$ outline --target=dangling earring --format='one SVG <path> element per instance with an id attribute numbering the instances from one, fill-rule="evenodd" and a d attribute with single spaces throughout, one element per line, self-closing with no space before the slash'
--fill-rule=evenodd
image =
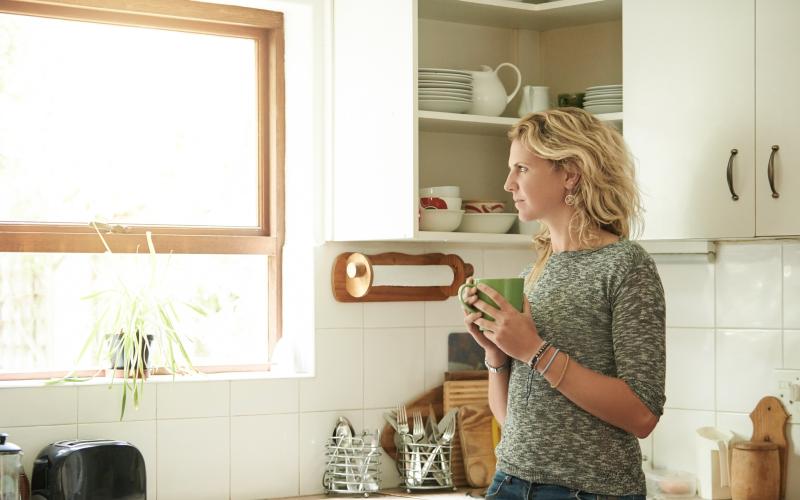
<path id="1" fill-rule="evenodd" d="M 565 204 L 569 206 L 573 206 L 574 205 L 576 201 L 576 197 L 574 194 L 570 193 L 565 196 L 564 200 Z"/>

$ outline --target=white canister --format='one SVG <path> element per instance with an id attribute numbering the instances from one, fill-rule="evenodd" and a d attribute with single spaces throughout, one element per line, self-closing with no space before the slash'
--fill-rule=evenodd
<path id="1" fill-rule="evenodd" d="M 730 484 L 730 446 L 734 436 L 731 432 L 724 431 L 713 427 L 701 427 L 696 430 L 696 474 L 699 497 L 706 499 L 731 499 Z"/>
<path id="2" fill-rule="evenodd" d="M 522 117 L 530 113 L 543 111 L 551 108 L 550 104 L 549 87 L 543 86 L 532 86 L 528 85 L 523 87 L 522 92 L 522 97 L 518 111 L 518 115 Z"/>

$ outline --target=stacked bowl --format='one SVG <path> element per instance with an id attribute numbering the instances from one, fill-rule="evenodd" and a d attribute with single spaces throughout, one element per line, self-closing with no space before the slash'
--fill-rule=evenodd
<path id="1" fill-rule="evenodd" d="M 423 110 L 456 113 L 463 113 L 470 109 L 472 102 L 473 81 L 471 71 L 434 68 L 418 68 L 418 87 L 419 109 Z"/>
<path id="2" fill-rule="evenodd" d="M 583 101 L 583 108 L 587 111 L 594 114 L 621 112 L 623 109 L 623 88 L 622 84 L 616 84 L 612 85 L 606 85 L 590 87 L 586 89 Z"/>
<path id="3" fill-rule="evenodd" d="M 419 230 L 424 231 L 452 232 L 461 224 L 464 212 L 461 208 L 460 188 L 456 186 L 438 186 L 421 188 L 419 202 Z"/>
<path id="4" fill-rule="evenodd" d="M 461 224 L 457 229 L 459 232 L 490 233 L 500 234 L 508 232 L 517 217 L 515 213 L 504 213 L 505 207 L 505 202 L 497 200 L 468 200 L 463 203 L 465 211 Z"/>

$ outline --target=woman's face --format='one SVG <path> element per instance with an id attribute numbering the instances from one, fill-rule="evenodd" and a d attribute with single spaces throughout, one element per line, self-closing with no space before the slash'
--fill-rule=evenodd
<path id="1" fill-rule="evenodd" d="M 504 186 L 505 191 L 512 193 L 519 216 L 522 221 L 538 220 L 552 218 L 556 213 L 568 208 L 563 199 L 572 183 L 568 181 L 568 174 L 564 171 L 555 170 L 551 161 L 539 157 L 526 149 L 519 140 L 514 140 L 510 146 L 509 167 L 509 173 Z"/>

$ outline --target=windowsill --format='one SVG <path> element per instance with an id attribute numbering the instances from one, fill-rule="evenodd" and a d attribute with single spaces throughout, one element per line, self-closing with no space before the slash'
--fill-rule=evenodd
<path id="1" fill-rule="evenodd" d="M 147 383 L 198 382 L 225 381 L 239 381 L 273 379 L 302 378 L 312 378 L 314 374 L 306 373 L 294 373 L 275 370 L 275 371 L 241 372 L 236 372 L 205 374 L 177 375 L 154 375 L 147 378 Z M 48 380 L 44 379 L 0 381 L 0 389 L 9 388 L 56 387 L 73 386 L 77 387 L 84 386 L 107 385 L 113 381 L 108 377 L 97 377 L 81 382 L 67 382 L 56 384 L 48 384 Z M 112 383 L 120 383 L 120 378 L 115 378 Z"/>

